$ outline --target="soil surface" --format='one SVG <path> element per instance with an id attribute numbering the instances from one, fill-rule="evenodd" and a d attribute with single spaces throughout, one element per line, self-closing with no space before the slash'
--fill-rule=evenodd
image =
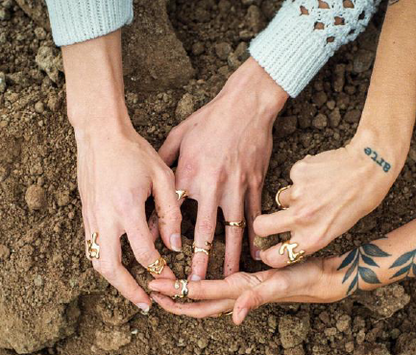
<path id="1" fill-rule="evenodd" d="M 64 86 L 61 59 L 42 16 L 42 4 L 35 0 L 34 13 L 29 1 L 2 0 L 0 7 L 0 355 L 20 353 L 73 355 L 102 354 L 142 355 L 147 354 L 206 354 L 327 355 L 343 354 L 366 355 L 416 355 L 416 286 L 409 280 L 365 295 L 356 295 L 336 304 L 322 305 L 268 305 L 252 313 L 241 327 L 234 326 L 229 318 L 197 320 L 173 316 L 154 306 L 148 317 L 140 314 L 94 271 L 85 256 L 80 202 L 76 184 L 76 148 L 72 129 L 66 118 Z M 135 74 L 139 79 L 142 73 L 150 87 L 138 89 L 131 77 L 126 78 L 126 97 L 132 120 L 138 132 L 158 148 L 172 128 L 216 95 L 228 77 L 247 57 L 246 49 L 250 41 L 267 23 L 282 3 L 277 0 L 170 0 L 166 9 L 172 25 L 160 24 L 172 44 L 172 58 L 181 58 L 186 74 L 168 76 L 159 90 L 153 87 L 155 71 L 148 68 Z M 343 47 L 329 62 L 298 98 L 289 102 L 275 124 L 274 147 L 264 192 L 263 212 L 275 212 L 273 197 L 278 188 L 288 183 L 291 165 L 306 155 L 340 147 L 354 135 L 364 104 L 384 11 L 383 7 L 366 30 L 355 42 Z M 381 206 L 323 251 L 322 255 L 339 254 L 388 232 L 414 218 L 415 198 L 416 147 L 414 143 L 402 173 Z M 175 255 L 157 244 L 179 278 L 189 270 L 196 207 L 190 203 L 185 209 L 184 233 L 186 246 L 183 253 Z M 210 278 L 220 277 L 224 246 L 223 229 L 218 226 L 215 251 L 210 263 Z M 126 242 L 123 261 L 141 284 L 148 279 L 147 273 L 136 262 Z M 240 267 L 251 272 L 263 267 L 250 259 L 246 242 Z M 126 62 L 133 66 L 135 53 L 143 48 L 128 45 L 129 39 L 124 37 Z M 151 40 L 156 33 L 133 34 L 141 28 L 135 24 L 129 35 Z M 146 51 L 159 53 L 157 65 L 162 65 L 161 56 L 166 52 L 148 45 Z M 172 37 L 170 31 L 175 31 L 178 41 Z"/>

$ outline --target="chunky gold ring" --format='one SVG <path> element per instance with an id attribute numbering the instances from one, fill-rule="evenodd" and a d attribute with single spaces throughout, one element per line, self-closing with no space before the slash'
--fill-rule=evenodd
<path id="1" fill-rule="evenodd" d="M 176 295 L 173 297 L 174 299 L 179 298 L 184 298 L 188 296 L 189 291 L 187 285 L 188 287 L 188 281 L 183 279 L 179 280 L 176 280 L 174 286 L 175 289 L 177 290 L 181 289 L 180 288 L 182 284 L 182 288 L 179 295 Z"/>
<path id="2" fill-rule="evenodd" d="M 194 254 L 198 253 L 199 252 L 205 253 L 208 257 L 209 256 L 209 252 L 211 248 L 212 244 L 208 242 L 205 242 L 205 246 L 208 248 L 203 248 L 197 247 L 195 241 L 193 244 Z"/>
<path id="3" fill-rule="evenodd" d="M 147 270 L 152 273 L 159 275 L 161 274 L 163 270 L 167 263 L 165 259 L 163 257 L 159 257 L 157 260 L 149 265 L 148 264 Z"/>
<path id="4" fill-rule="evenodd" d="M 91 240 L 88 240 L 86 241 L 87 245 L 87 249 L 88 257 L 91 259 L 99 259 L 100 257 L 100 247 L 97 242 L 98 233 L 97 232 L 93 232 L 91 236 Z"/>
<path id="5" fill-rule="evenodd" d="M 298 252 L 293 251 L 298 247 L 298 243 L 290 243 L 290 240 L 287 241 L 284 241 L 281 246 L 279 251 L 280 255 L 284 254 L 286 249 L 288 255 L 288 259 L 287 264 L 291 265 L 292 264 L 299 262 L 304 258 L 305 250 L 301 250 Z"/>
<path id="6" fill-rule="evenodd" d="M 236 222 L 234 221 L 225 221 L 223 222 L 225 226 L 237 227 L 240 228 L 244 229 L 246 226 L 246 221 L 244 219 L 241 221 Z"/>
<path id="7" fill-rule="evenodd" d="M 176 190 L 175 193 L 176 191 L 178 201 L 182 199 L 184 199 L 188 197 L 188 194 L 186 190 Z"/>
<path id="8" fill-rule="evenodd" d="M 284 206 L 283 206 L 280 201 L 280 194 L 284 191 L 290 188 L 293 185 L 290 185 L 280 188 L 276 194 L 275 200 L 277 204 L 277 205 L 280 209 L 285 210 L 289 208 Z"/>

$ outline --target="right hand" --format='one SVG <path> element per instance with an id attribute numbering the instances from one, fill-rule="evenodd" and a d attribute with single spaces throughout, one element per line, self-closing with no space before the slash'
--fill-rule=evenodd
<path id="1" fill-rule="evenodd" d="M 146 313 L 150 308 L 152 301 L 122 264 L 120 237 L 126 233 L 135 257 L 144 268 L 161 257 L 154 245 L 154 240 L 148 228 L 145 212 L 145 202 L 150 195 L 154 195 L 162 239 L 167 247 L 178 251 L 181 247 L 180 231 L 181 215 L 176 196 L 173 172 L 167 167 L 152 146 L 134 130 L 127 116 L 116 129 L 107 129 L 104 123 L 99 127 L 94 126 L 94 132 L 75 129 L 78 152 L 78 182 L 82 203 L 82 211 L 87 241 L 95 231 L 99 234 L 97 242 L 100 247 L 100 259 L 92 259 L 93 267 L 101 274 L 125 297 Z M 161 274 L 152 276 L 175 279 L 174 275 L 167 265 Z"/>

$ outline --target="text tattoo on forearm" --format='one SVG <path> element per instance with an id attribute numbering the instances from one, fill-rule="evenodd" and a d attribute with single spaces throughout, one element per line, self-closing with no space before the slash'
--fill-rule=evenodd
<path id="1" fill-rule="evenodd" d="M 386 162 L 383 158 L 379 157 L 377 152 L 368 147 L 364 149 L 365 154 L 368 156 L 383 169 L 383 171 L 387 173 L 390 170 L 391 166 L 388 162 Z"/>

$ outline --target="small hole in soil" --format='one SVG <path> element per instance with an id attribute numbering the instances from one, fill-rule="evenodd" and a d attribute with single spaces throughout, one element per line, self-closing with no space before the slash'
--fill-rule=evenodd
<path id="1" fill-rule="evenodd" d="M 354 5 L 352 1 L 350 0 L 344 0 L 343 3 L 343 7 L 346 8 L 354 8 Z"/>
<path id="2" fill-rule="evenodd" d="M 340 17 L 336 16 L 338 17 L 335 17 L 335 25 L 344 25 L 345 23 L 344 18 Z"/>
<path id="3" fill-rule="evenodd" d="M 323 30 L 325 26 L 324 27 L 324 23 L 320 22 L 316 22 L 314 26 L 315 29 L 318 30 Z"/>
<path id="4" fill-rule="evenodd" d="M 359 20 L 363 20 L 365 17 L 365 11 L 363 11 L 359 16 Z"/>
<path id="5" fill-rule="evenodd" d="M 309 11 L 303 6 L 300 6 L 301 14 L 304 15 L 309 15 Z"/>
<path id="6" fill-rule="evenodd" d="M 332 36 L 327 38 L 327 43 L 331 43 L 334 42 L 335 38 L 335 37 Z"/>
<path id="7" fill-rule="evenodd" d="M 353 35 L 355 32 L 355 30 L 353 29 L 349 31 L 348 35 Z"/>

